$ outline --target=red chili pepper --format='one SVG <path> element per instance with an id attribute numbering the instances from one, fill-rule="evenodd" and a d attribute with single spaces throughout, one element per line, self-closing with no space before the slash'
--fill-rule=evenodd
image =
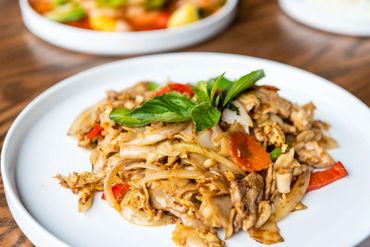
<path id="1" fill-rule="evenodd" d="M 172 91 L 176 91 L 182 93 L 187 93 L 191 95 L 192 96 L 196 93 L 191 89 L 192 87 L 191 85 L 176 83 L 169 83 L 168 85 L 160 89 L 155 95 L 156 96 L 160 96 L 166 93 L 168 93 Z"/>
<path id="2" fill-rule="evenodd" d="M 332 168 L 322 171 L 315 172 L 311 174 L 311 177 L 307 192 L 318 189 L 327 185 L 335 181 L 348 175 L 347 171 L 341 162 L 335 162 Z"/>
<path id="3" fill-rule="evenodd" d="M 112 186 L 112 191 L 114 195 L 114 196 L 118 203 L 120 203 L 124 196 L 127 192 L 129 190 L 129 186 L 126 184 L 119 183 Z M 101 197 L 101 199 L 106 200 L 104 193 L 103 193 Z"/>
<path id="4" fill-rule="evenodd" d="M 170 83 L 169 85 L 172 90 L 173 91 L 177 91 L 183 93 L 187 93 L 191 95 L 192 96 L 196 93 L 191 89 L 192 87 L 191 85 L 176 83 Z"/>
<path id="5" fill-rule="evenodd" d="M 92 139 L 101 134 L 101 133 L 103 129 L 99 124 L 96 124 L 94 128 L 86 135 L 87 139 L 91 140 Z"/>

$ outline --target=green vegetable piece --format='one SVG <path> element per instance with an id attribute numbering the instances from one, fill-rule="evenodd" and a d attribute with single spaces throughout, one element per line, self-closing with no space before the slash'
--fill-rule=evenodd
<path id="1" fill-rule="evenodd" d="M 112 120 L 116 123 L 121 125 L 134 126 L 142 126 L 143 121 L 127 116 L 130 111 L 124 108 L 116 108 L 111 112 L 109 117 Z"/>
<path id="2" fill-rule="evenodd" d="M 212 104 L 216 107 L 218 107 L 220 105 L 221 99 L 221 95 L 223 94 L 219 94 L 219 96 L 218 94 L 215 100 L 214 99 L 214 104 Z"/>
<path id="3" fill-rule="evenodd" d="M 198 132 L 208 128 L 211 128 L 216 125 L 219 121 L 221 116 L 221 112 L 215 107 L 206 102 L 204 102 L 194 107 L 194 108 L 191 113 L 191 115 L 192 119 L 196 126 L 196 131 Z"/>
<path id="4" fill-rule="evenodd" d="M 282 153 L 282 152 L 281 148 L 278 147 L 276 148 L 272 151 L 270 152 L 270 156 L 273 161 L 275 161 Z"/>
<path id="5" fill-rule="evenodd" d="M 114 121 L 119 124 L 133 127 L 140 126 L 144 126 L 149 124 L 153 122 L 182 122 L 191 120 L 191 113 L 195 105 L 194 103 L 184 96 L 177 93 L 173 92 L 162 95 L 149 100 L 140 107 L 130 112 L 125 111 L 120 108 L 116 109 L 110 114 L 110 118 Z"/>
<path id="6" fill-rule="evenodd" d="M 159 89 L 160 87 L 160 85 L 158 83 L 154 82 L 149 82 L 148 87 L 149 90 L 151 91 L 155 91 Z"/>
<path id="7" fill-rule="evenodd" d="M 110 118 L 118 124 L 135 127 L 142 126 L 155 122 L 182 122 L 192 120 L 196 126 L 196 131 L 198 132 L 216 125 L 220 119 L 222 110 L 226 107 L 240 114 L 238 108 L 230 102 L 240 94 L 255 84 L 257 80 L 265 76 L 263 70 L 258 70 L 250 73 L 233 82 L 225 78 L 223 74 L 216 78 L 206 81 L 201 81 L 192 89 L 195 93 L 195 97 L 191 100 L 180 94 L 173 92 L 167 93 L 149 100 L 140 107 L 132 111 L 120 108 L 115 109 L 110 115 Z M 149 90 L 156 90 L 160 85 L 153 83 L 149 85 Z"/>
<path id="8" fill-rule="evenodd" d="M 210 95 L 211 102 L 214 102 L 214 97 L 218 89 L 219 90 L 220 90 L 221 82 L 222 84 L 223 80 L 225 72 L 219 76 L 215 81 L 212 86 L 211 90 Z"/>
<path id="9" fill-rule="evenodd" d="M 200 81 L 197 85 L 196 87 L 192 88 L 192 89 L 196 94 L 197 100 L 199 103 L 203 102 L 207 102 L 211 103 L 211 100 L 207 89 L 208 85 L 206 81 Z"/>
<path id="10" fill-rule="evenodd" d="M 160 9 L 166 5 L 167 1 L 168 0 L 147 0 L 146 3 L 146 8 L 152 10 L 156 9 Z"/>
<path id="11" fill-rule="evenodd" d="M 223 90 L 229 88 L 233 83 L 233 81 L 231 81 L 228 79 L 222 76 L 222 78 L 219 83 L 218 85 L 218 89 L 221 90 Z M 209 86 L 209 90 L 210 92 L 213 87 L 213 86 L 219 77 L 217 77 L 217 78 L 209 80 L 208 82 Z M 221 74 L 223 75 L 226 73 Z"/>
<path id="12" fill-rule="evenodd" d="M 68 22 L 77 21 L 82 19 L 86 16 L 85 11 L 79 4 L 73 3 L 68 3 L 57 7 L 53 10 L 48 12 L 45 16 L 50 19 L 59 22 Z"/>
<path id="13" fill-rule="evenodd" d="M 98 7 L 105 7 L 118 8 L 124 6 L 126 4 L 126 0 L 96 0 Z"/>
<path id="14" fill-rule="evenodd" d="M 249 88 L 253 86 L 254 86 L 257 81 L 265 76 L 264 71 L 262 70 L 256 70 L 242 77 L 232 84 L 229 89 L 223 101 L 222 106 L 226 106 L 226 105 L 240 94 Z"/>

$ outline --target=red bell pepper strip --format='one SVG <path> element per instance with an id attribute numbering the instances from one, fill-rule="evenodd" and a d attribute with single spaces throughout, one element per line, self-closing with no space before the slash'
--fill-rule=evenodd
<path id="1" fill-rule="evenodd" d="M 191 89 L 192 87 L 191 85 L 176 83 L 169 83 L 168 85 L 160 89 L 155 95 L 156 96 L 160 96 L 167 93 L 174 91 L 176 91 L 182 93 L 187 93 L 191 95 L 192 96 L 196 93 Z"/>
<path id="2" fill-rule="evenodd" d="M 120 203 L 124 196 L 127 192 L 129 190 L 129 186 L 126 184 L 119 183 L 112 186 L 112 191 L 114 195 L 114 196 L 118 203 Z M 106 200 L 104 193 L 103 193 L 101 197 L 101 199 Z"/>
<path id="3" fill-rule="evenodd" d="M 310 192 L 309 191 L 318 189 L 327 185 L 335 181 L 348 175 L 347 171 L 341 162 L 337 162 L 335 163 L 334 163 L 333 167 L 323 171 L 313 172 L 311 175 L 310 182 L 308 188 L 306 192 Z"/>
<path id="4" fill-rule="evenodd" d="M 99 124 L 96 124 L 94 128 L 86 135 L 87 139 L 91 140 L 97 136 L 100 135 L 103 129 Z"/>

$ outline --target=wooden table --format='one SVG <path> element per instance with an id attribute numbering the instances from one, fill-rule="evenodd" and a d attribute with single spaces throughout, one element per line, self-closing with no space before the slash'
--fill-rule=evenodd
<path id="1" fill-rule="evenodd" d="M 370 39 L 342 36 L 323 32 L 312 29 L 297 23 L 283 14 L 274 0 L 242 0 L 236 20 L 225 32 L 208 41 L 181 51 L 200 51 L 234 53 L 266 58 L 299 67 L 319 75 L 336 83 L 349 91 L 370 106 Z M 39 39 L 27 31 L 22 23 L 17 2 L 13 0 L 0 0 L 0 14 L 2 18 L 0 22 L 0 145 L 1 147 L 7 131 L 17 114 L 36 96 L 46 89 L 64 78 L 91 67 L 119 59 L 111 57 L 99 57 L 71 52 L 50 45 Z M 32 246 L 30 242 L 23 234 L 14 221 L 7 207 L 2 184 L 0 183 L 0 246 Z M 370 241 L 366 241 L 362 246 L 370 246 Z"/>

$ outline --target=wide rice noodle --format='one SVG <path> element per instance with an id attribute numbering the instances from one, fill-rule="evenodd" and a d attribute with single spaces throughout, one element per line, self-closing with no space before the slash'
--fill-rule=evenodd
<path id="1" fill-rule="evenodd" d="M 124 205 L 120 210 L 120 213 L 123 218 L 132 223 L 137 225 L 146 226 L 161 226 L 171 224 L 173 224 L 175 221 L 174 217 L 167 215 L 163 215 L 161 218 L 157 219 L 148 219 L 147 214 L 128 205 Z"/>
<path id="2" fill-rule="evenodd" d="M 310 169 L 306 169 L 298 178 L 293 187 L 290 193 L 286 194 L 286 197 L 279 202 L 275 209 L 275 213 L 273 217 L 273 220 L 277 222 L 280 221 L 286 217 L 291 211 L 293 211 L 300 202 L 305 194 L 309 184 L 311 171 Z"/>
<path id="3" fill-rule="evenodd" d="M 245 172 L 231 161 L 224 157 L 212 151 L 207 150 L 207 149 L 194 144 L 182 143 L 177 143 L 179 144 L 174 144 L 173 147 L 175 150 L 182 151 L 197 153 L 216 161 L 225 166 L 232 171 L 238 174 L 242 174 L 245 175 Z"/>
<path id="4" fill-rule="evenodd" d="M 157 166 L 152 164 L 144 163 L 134 163 L 129 165 L 128 165 L 124 167 L 124 171 L 127 171 L 137 169 L 139 168 L 144 169 L 154 170 L 157 171 L 161 169 Z"/>
<path id="5" fill-rule="evenodd" d="M 171 170 L 157 171 L 145 176 L 139 183 L 141 184 L 145 184 L 149 182 L 164 179 L 176 178 L 183 179 L 195 179 L 200 177 L 200 176 L 204 173 L 199 170 L 178 169 L 177 169 L 173 169 L 175 170 Z"/>

